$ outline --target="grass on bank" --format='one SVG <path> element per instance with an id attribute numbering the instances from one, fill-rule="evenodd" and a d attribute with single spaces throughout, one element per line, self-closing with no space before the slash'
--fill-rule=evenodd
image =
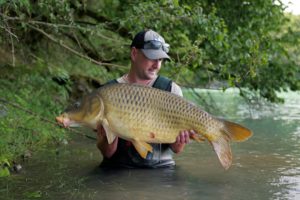
<path id="1" fill-rule="evenodd" d="M 60 128 L 55 124 L 54 117 L 64 109 L 68 95 L 67 88 L 59 86 L 58 84 L 54 82 L 49 74 L 36 70 L 30 70 L 24 66 L 17 68 L 7 67 L 8 71 L 3 70 L 5 67 L 1 68 L 0 83 L 0 154 L 0 177 L 10 175 L 9 168 L 11 167 L 14 160 L 18 160 L 22 156 L 26 155 L 26 152 L 31 152 L 51 142 L 59 143 L 63 141 L 67 138 L 66 130 Z"/>

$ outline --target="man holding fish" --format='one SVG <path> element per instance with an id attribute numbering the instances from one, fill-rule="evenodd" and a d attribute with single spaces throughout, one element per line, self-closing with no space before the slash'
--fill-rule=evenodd
<path id="1" fill-rule="evenodd" d="M 129 73 L 117 79 L 110 82 L 111 83 L 125 83 L 145 85 L 168 91 L 177 95 L 182 96 L 182 92 L 179 86 L 174 82 L 164 77 L 158 75 L 162 63 L 164 59 L 171 59 L 168 55 L 169 48 L 169 44 L 166 43 L 163 37 L 153 30 L 146 30 L 138 33 L 134 38 L 131 45 L 131 67 Z M 123 167 L 134 168 L 139 167 L 154 168 L 175 166 L 175 163 L 172 157 L 172 152 L 179 153 L 184 149 L 185 144 L 189 143 L 190 139 L 190 136 L 195 134 L 193 130 L 183 130 L 179 132 L 175 143 L 169 144 L 151 144 L 153 148 L 153 152 L 148 154 L 145 159 L 139 156 L 135 149 L 130 142 L 117 137 L 115 139 L 111 144 L 108 143 L 105 131 L 103 127 L 99 126 L 97 131 L 98 139 L 97 145 L 104 158 L 101 166 L 110 167 Z"/>
<path id="2" fill-rule="evenodd" d="M 160 69 L 163 59 L 170 59 L 167 54 L 169 46 L 159 34 L 151 30 L 138 33 L 133 40 L 131 47 L 131 68 L 129 73 L 116 80 L 111 81 L 106 85 L 91 93 L 83 97 L 82 101 L 74 107 L 56 117 L 57 122 L 66 127 L 86 126 L 93 129 L 97 129 L 98 137 L 97 145 L 103 155 L 102 167 L 151 168 L 169 167 L 175 165 L 171 152 L 180 153 L 191 138 L 199 142 L 206 141 L 211 145 L 224 169 L 228 169 L 232 163 L 232 154 L 230 145 L 230 141 L 241 142 L 246 140 L 252 136 L 252 131 L 245 127 L 236 123 L 215 117 L 202 110 L 196 105 L 182 98 L 182 92 L 178 85 L 166 78 L 157 75 Z"/>

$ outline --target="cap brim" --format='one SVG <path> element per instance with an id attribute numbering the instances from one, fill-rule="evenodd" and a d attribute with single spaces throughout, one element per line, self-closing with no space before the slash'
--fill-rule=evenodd
<path id="1" fill-rule="evenodd" d="M 171 60 L 167 53 L 161 50 L 145 49 L 141 49 L 145 56 L 149 59 L 153 60 L 162 59 L 166 59 Z"/>

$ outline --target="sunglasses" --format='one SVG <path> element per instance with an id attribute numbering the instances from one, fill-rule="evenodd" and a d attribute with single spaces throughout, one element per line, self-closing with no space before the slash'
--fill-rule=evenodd
<path id="1" fill-rule="evenodd" d="M 169 51 L 169 47 L 170 45 L 166 43 L 163 43 L 157 40 L 149 40 L 151 41 L 146 41 L 143 47 L 143 49 L 152 49 L 156 50 L 161 49 L 166 53 L 170 52 Z"/>

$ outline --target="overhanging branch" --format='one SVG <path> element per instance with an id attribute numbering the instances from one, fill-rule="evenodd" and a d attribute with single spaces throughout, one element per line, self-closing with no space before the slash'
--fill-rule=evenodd
<path id="1" fill-rule="evenodd" d="M 51 35 L 47 33 L 43 30 L 31 24 L 28 24 L 29 27 L 37 31 L 45 36 L 53 42 L 57 44 L 58 44 L 72 53 L 93 63 L 97 65 L 105 66 L 110 67 L 123 67 L 125 66 L 110 63 L 100 62 L 83 54 L 79 52 L 67 45 L 61 40 L 59 40 L 55 38 Z"/>

